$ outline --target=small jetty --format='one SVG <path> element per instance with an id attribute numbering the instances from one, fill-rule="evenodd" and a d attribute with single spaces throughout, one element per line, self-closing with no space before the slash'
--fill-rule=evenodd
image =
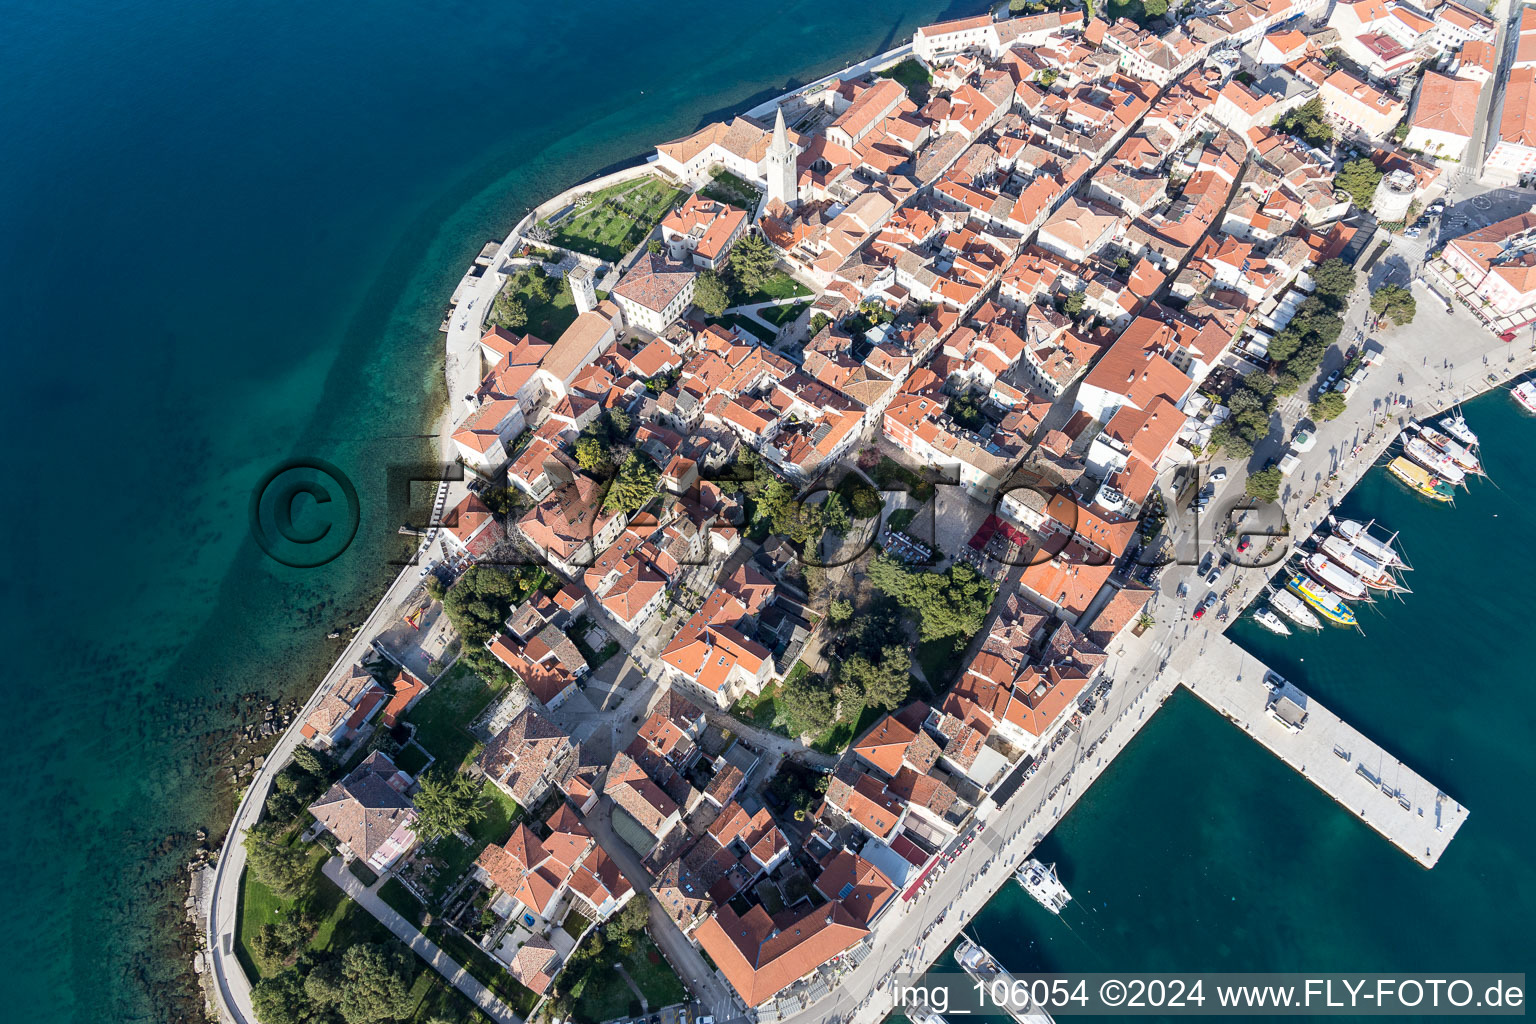
<path id="1" fill-rule="evenodd" d="M 1184 686 L 1423 866 L 1433 868 L 1468 815 L 1467 809 L 1342 719 L 1225 638 L 1212 637 L 1203 656 L 1182 680 Z"/>

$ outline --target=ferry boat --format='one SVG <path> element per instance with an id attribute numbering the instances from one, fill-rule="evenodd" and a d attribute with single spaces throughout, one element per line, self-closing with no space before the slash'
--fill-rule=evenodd
<path id="1" fill-rule="evenodd" d="M 1352 610 L 1334 594 L 1321 585 L 1314 582 L 1301 573 L 1296 573 L 1288 580 L 1287 587 L 1327 620 L 1341 625 L 1352 626 L 1357 625 L 1357 620 Z"/>
<path id="2" fill-rule="evenodd" d="M 1396 569 L 1411 569 L 1393 545 L 1392 541 L 1397 535 L 1384 541 L 1370 534 L 1370 529 L 1374 522 L 1364 523 L 1349 519 L 1334 521 L 1330 518 L 1330 523 L 1334 532 L 1345 539 L 1357 550 L 1363 552 L 1382 565 Z"/>
<path id="3" fill-rule="evenodd" d="M 1450 458 L 1457 466 L 1469 473 L 1481 474 L 1482 470 L 1479 459 L 1466 448 L 1446 434 L 1426 425 L 1419 425 L 1419 431 L 1421 436 L 1433 446 Z"/>
<path id="4" fill-rule="evenodd" d="M 1368 589 L 1363 581 L 1338 562 L 1321 553 L 1313 553 L 1304 558 L 1302 564 L 1307 573 L 1338 596 L 1350 600 L 1369 600 Z"/>
<path id="5" fill-rule="evenodd" d="M 1321 623 L 1313 612 L 1309 610 L 1303 601 L 1294 594 L 1284 589 L 1271 594 L 1269 602 L 1270 609 L 1277 611 L 1297 625 L 1310 629 L 1321 629 Z"/>
<path id="6" fill-rule="evenodd" d="M 1381 564 L 1369 554 L 1337 535 L 1331 535 L 1320 541 L 1320 550 L 1358 578 L 1370 588 L 1389 591 L 1406 590 L 1393 575 L 1388 567 Z"/>
<path id="7" fill-rule="evenodd" d="M 1454 497 L 1454 491 L 1452 487 L 1420 466 L 1402 456 L 1393 459 L 1388 465 L 1389 472 L 1422 495 L 1433 500 L 1443 502 L 1451 502 Z"/>
<path id="8" fill-rule="evenodd" d="M 1511 392 L 1516 401 L 1528 411 L 1536 414 L 1536 382 L 1526 381 L 1513 388 Z"/>
<path id="9" fill-rule="evenodd" d="M 957 962 L 968 975 L 987 986 L 989 1005 L 996 1004 L 1021 1024 L 1054 1024 L 1053 1017 L 1030 998 L 1023 984 L 1016 985 L 1013 976 L 1003 968 L 991 954 L 968 937 L 962 937 L 954 955 Z M 1022 1003 L 1013 1002 L 1015 996 L 1022 996 Z"/>
<path id="10" fill-rule="evenodd" d="M 1054 864 L 1046 865 L 1037 859 L 1031 858 L 1016 873 L 1015 878 L 1028 894 L 1049 911 L 1058 915 L 1072 901 L 1070 893 L 1058 878 Z"/>
<path id="11" fill-rule="evenodd" d="M 1254 613 L 1253 617 L 1260 626 L 1274 633 L 1281 635 L 1291 635 L 1291 630 L 1281 618 L 1268 607 L 1263 607 Z"/>
<path id="12" fill-rule="evenodd" d="M 1437 427 L 1471 449 L 1479 446 L 1479 440 L 1476 434 L 1470 428 L 1460 410 L 1440 420 Z"/>
<path id="13" fill-rule="evenodd" d="M 1450 456 L 1438 450 L 1421 437 L 1409 437 L 1404 440 L 1403 449 L 1408 458 L 1453 486 L 1462 484 L 1465 479 L 1465 471 L 1454 462 Z"/>

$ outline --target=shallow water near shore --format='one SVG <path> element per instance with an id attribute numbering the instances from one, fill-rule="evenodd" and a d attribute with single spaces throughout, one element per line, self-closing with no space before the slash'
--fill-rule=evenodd
<path id="1" fill-rule="evenodd" d="M 1039 858 L 1056 862 L 1077 902 L 1057 921 L 1009 882 L 970 928 L 1011 969 L 1023 971 L 1527 971 L 1536 952 L 1529 924 L 1536 912 L 1532 865 L 1536 834 L 1527 796 L 1536 782 L 1531 746 L 1536 710 L 1529 660 L 1531 537 L 1536 531 L 1536 484 L 1529 456 L 1536 425 L 1502 390 L 1469 402 L 1464 411 L 1480 438 L 1490 480 L 1473 480 L 1450 508 L 1420 500 L 1379 467 L 1367 474 L 1341 505 L 1339 514 L 1394 529 L 1415 570 L 1405 575 L 1413 594 L 1357 609 L 1365 636 L 1339 628 L 1279 638 L 1244 617 L 1228 630 L 1240 645 L 1366 733 L 1472 811 L 1437 867 L 1427 872 L 1193 696 L 1180 689 L 1040 847 Z"/>
<path id="2" fill-rule="evenodd" d="M 5 506 L 12 563 L 3 588 L 11 661 L 3 763 L 13 808 L 0 848 L 0 937 L 14 957 L 0 984 L 8 1018 L 38 1022 L 175 1021 L 191 1010 L 184 961 L 171 943 L 182 914 L 175 880 L 196 846 L 193 830 L 223 824 L 232 728 L 261 718 L 266 700 L 306 693 L 335 652 L 325 633 L 361 619 L 394 570 L 401 508 L 387 508 L 385 466 L 430 458 L 435 416 L 442 406 L 440 314 L 455 284 L 485 240 L 501 237 L 532 205 L 582 179 L 759 98 L 883 50 L 924 22 L 982 7 L 934 0 L 821 4 L 800 0 L 738 8 L 692 0 L 660 4 L 596 0 L 578 5 L 281 4 L 265 0 L 176 5 L 110 0 L 64 5 L 18 0 L 0 37 L 0 227 L 7 241 L 0 265 L 7 333 Z M 361 499 L 361 530 L 343 557 L 316 571 L 285 570 L 251 545 L 246 502 L 265 472 L 294 454 L 327 459 L 353 479 Z"/>

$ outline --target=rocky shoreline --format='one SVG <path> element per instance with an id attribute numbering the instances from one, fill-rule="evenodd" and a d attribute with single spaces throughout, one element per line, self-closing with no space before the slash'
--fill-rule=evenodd
<path id="1" fill-rule="evenodd" d="M 166 836 L 159 853 L 164 854 L 192 844 L 192 856 L 176 879 L 183 912 L 174 923 L 170 940 L 176 947 L 178 957 L 191 964 L 193 975 L 188 981 L 187 992 L 168 995 L 175 1024 L 219 1020 L 208 961 L 206 923 L 213 891 L 214 867 L 227 835 L 212 841 L 208 830 L 200 827 L 192 833 Z M 240 695 L 236 702 L 242 724 L 235 726 L 226 754 L 214 767 L 228 786 L 228 802 L 221 793 L 219 815 L 227 820 L 242 788 L 263 765 L 268 753 L 303 705 L 296 697 L 276 702 L 253 692 Z"/>

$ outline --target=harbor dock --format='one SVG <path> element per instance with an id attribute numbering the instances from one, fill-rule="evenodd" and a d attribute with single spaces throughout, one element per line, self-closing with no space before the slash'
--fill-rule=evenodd
<path id="1" fill-rule="evenodd" d="M 1465 807 L 1291 683 L 1283 680 L 1223 636 L 1208 640 L 1206 654 L 1181 681 L 1191 691 L 1308 780 L 1426 868 L 1433 868 L 1469 814 Z"/>

